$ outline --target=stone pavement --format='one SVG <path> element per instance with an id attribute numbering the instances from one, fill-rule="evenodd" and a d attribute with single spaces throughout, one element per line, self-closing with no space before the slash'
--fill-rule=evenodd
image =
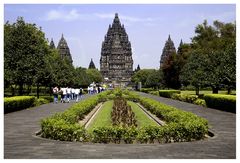
<path id="1" fill-rule="evenodd" d="M 40 121 L 43 117 L 47 117 L 56 112 L 63 111 L 69 107 L 74 103 L 66 104 L 47 104 L 37 107 L 7 114 L 4 115 L 4 159 L 26 158 L 24 159 L 33 158 L 49 158 L 53 159 L 64 158 L 127 158 L 131 159 L 146 158 L 156 159 L 157 158 L 172 159 L 179 158 L 204 159 L 208 158 L 215 159 L 227 158 L 232 159 L 236 158 L 236 114 L 211 109 L 187 103 L 141 93 L 142 96 L 146 96 L 187 111 L 190 111 L 209 120 L 211 128 L 215 135 L 214 137 L 199 141 L 179 143 L 161 144 L 98 144 L 74 142 L 69 142 L 50 140 L 36 137 L 34 133 L 40 129 Z"/>

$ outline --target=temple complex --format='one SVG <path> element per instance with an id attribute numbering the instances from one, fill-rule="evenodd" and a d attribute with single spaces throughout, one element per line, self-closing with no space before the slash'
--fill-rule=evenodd
<path id="1" fill-rule="evenodd" d="M 130 41 L 128 40 L 128 36 L 126 32 L 125 28 L 123 24 L 121 25 L 119 18 L 117 12 L 111 26 L 110 24 L 106 35 L 105 36 L 104 40 L 102 43 L 101 53 L 100 64 L 100 71 L 105 79 L 111 82 L 125 83 L 125 85 L 131 81 L 131 77 L 133 73 L 133 63 L 131 45 Z"/>

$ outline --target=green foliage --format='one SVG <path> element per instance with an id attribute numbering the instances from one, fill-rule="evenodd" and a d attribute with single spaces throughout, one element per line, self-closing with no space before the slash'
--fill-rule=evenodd
<path id="1" fill-rule="evenodd" d="M 35 98 L 34 96 L 18 96 L 14 97 L 8 97 L 4 98 L 4 113 L 12 112 L 15 111 L 24 109 L 34 106 Z"/>
<path id="2" fill-rule="evenodd" d="M 34 106 L 40 106 L 40 105 L 49 103 L 50 101 L 44 98 L 41 98 L 37 99 L 36 97 L 34 104 Z"/>
<path id="3" fill-rule="evenodd" d="M 141 90 L 139 91 L 146 93 L 150 93 L 148 92 L 155 90 L 152 88 L 141 88 Z"/>
<path id="4" fill-rule="evenodd" d="M 207 107 L 223 110 L 236 113 L 236 96 L 232 95 L 225 95 L 211 94 L 207 94 L 203 96 L 205 97 L 204 98 L 206 102 Z"/>
<path id="5" fill-rule="evenodd" d="M 88 132 L 76 122 L 84 116 L 99 102 L 98 96 L 92 97 L 79 103 L 74 105 L 69 109 L 65 112 L 56 114 L 49 118 L 44 119 L 41 123 L 42 129 L 42 136 L 48 138 L 60 140 L 75 141 L 90 141 L 98 143 L 120 143 L 123 141 L 126 143 L 131 143 L 135 142 L 144 143 L 152 143 L 156 141 L 163 143 L 186 141 L 198 140 L 203 138 L 208 131 L 208 123 L 206 120 L 188 112 L 182 111 L 164 104 L 162 104 L 152 99 L 140 97 L 133 93 L 124 90 L 123 96 L 127 97 L 131 95 L 131 99 L 138 99 L 143 106 L 158 117 L 166 121 L 167 124 L 161 127 L 157 126 L 149 126 L 138 128 L 134 127 L 112 126 L 107 126 L 95 128 L 92 131 Z M 114 92 L 107 92 L 107 95 Z"/>
<path id="6" fill-rule="evenodd" d="M 178 90 L 159 90 L 159 95 L 163 97 L 170 98 L 172 98 L 170 97 L 174 94 L 178 94 L 182 93 Z"/>
<path id="7" fill-rule="evenodd" d="M 190 103 L 194 103 L 194 100 L 195 102 L 198 98 L 198 96 L 196 95 L 180 94 L 174 94 L 170 97 L 173 99 L 182 101 Z"/>
<path id="8" fill-rule="evenodd" d="M 132 81 L 132 82 L 136 83 L 141 82 L 143 87 L 158 87 L 160 83 L 161 77 L 160 73 L 159 72 L 159 71 L 152 69 L 144 69 L 140 70 L 133 75 L 131 79 Z"/>
<path id="9" fill-rule="evenodd" d="M 194 103 L 194 104 L 206 107 L 206 103 L 204 99 L 198 99 L 192 102 Z"/>
<path id="10" fill-rule="evenodd" d="M 100 72 L 101 71 L 99 71 L 96 69 L 88 69 L 87 68 L 86 73 L 88 77 L 90 82 L 92 83 L 93 82 L 98 83 L 102 82 L 103 78 Z"/>
<path id="11" fill-rule="evenodd" d="M 227 88 L 229 92 L 236 87 L 236 24 L 230 23 L 223 23 L 218 21 L 214 21 L 213 26 L 209 25 L 206 20 L 202 24 L 198 25 L 195 30 L 196 36 L 193 37 L 192 42 L 192 51 L 190 51 L 190 56 L 182 70 L 180 77 L 181 81 L 184 85 L 190 84 L 196 87 L 197 91 L 202 87 L 211 86 L 214 93 L 217 93 L 220 88 Z"/>
<path id="12" fill-rule="evenodd" d="M 30 85 L 33 83 L 37 83 L 38 84 L 43 83 L 43 78 L 44 70 L 46 65 L 45 62 L 45 58 L 49 52 L 49 48 L 43 32 L 34 24 L 26 23 L 22 17 L 19 17 L 15 23 L 9 25 L 9 22 L 5 23 L 4 28 L 4 70 L 5 74 L 4 76 L 5 86 L 15 84 L 20 86 L 19 93 L 21 95 L 23 94 L 22 90 L 23 90 L 23 84 Z"/>

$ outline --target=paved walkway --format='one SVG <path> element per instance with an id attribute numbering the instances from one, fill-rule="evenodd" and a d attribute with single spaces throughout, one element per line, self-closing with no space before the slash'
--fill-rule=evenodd
<path id="1" fill-rule="evenodd" d="M 163 158 L 167 159 L 172 158 L 196 158 L 229 158 L 233 159 L 236 158 L 236 114 L 201 107 L 201 106 L 194 105 L 178 101 L 140 93 L 141 95 L 150 97 L 162 102 L 179 108 L 185 110 L 190 111 L 209 120 L 212 129 L 216 135 L 215 137 L 200 141 L 180 143 L 160 144 L 122 144 L 118 145 L 114 144 L 97 144 L 73 142 L 64 142 L 39 138 L 33 134 L 40 129 L 40 121 L 43 117 L 47 117 L 55 112 L 62 111 L 69 107 L 74 103 L 66 104 L 48 104 L 33 108 L 7 114 L 4 115 L 4 158 L 137 158 Z"/>

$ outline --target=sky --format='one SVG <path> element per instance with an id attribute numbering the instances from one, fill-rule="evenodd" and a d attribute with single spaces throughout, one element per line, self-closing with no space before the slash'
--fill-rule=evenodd
<path id="1" fill-rule="evenodd" d="M 62 35 L 63 34 L 68 44 L 73 60 L 73 65 L 76 67 L 88 67 L 89 64 L 92 58 L 97 68 L 99 68 L 101 49 L 102 42 L 107 31 L 109 24 L 112 24 L 114 18 L 114 14 L 118 13 L 121 23 L 124 24 L 130 42 L 132 46 L 132 55 L 134 63 L 133 68 L 135 69 L 139 63 L 141 68 L 159 68 L 160 64 L 160 59 L 164 45 L 170 33 L 170 35 L 177 50 L 181 39 L 186 43 L 191 42 L 191 38 L 195 35 L 194 31 L 196 26 L 202 23 L 206 19 L 211 25 L 214 20 L 218 20 L 227 23 L 236 21 L 236 5 L 232 4 L 194 4 L 190 5 L 184 4 L 169 4 L 150 4 L 148 5 L 144 4 L 140 5 L 122 4 L 107 4 L 75 4 L 68 5 L 46 4 L 4 4 L 4 22 L 8 21 L 11 23 L 15 22 L 18 16 L 23 17 L 26 22 L 33 23 L 42 28 L 46 38 L 55 40 L 54 41 L 56 47 Z"/>

